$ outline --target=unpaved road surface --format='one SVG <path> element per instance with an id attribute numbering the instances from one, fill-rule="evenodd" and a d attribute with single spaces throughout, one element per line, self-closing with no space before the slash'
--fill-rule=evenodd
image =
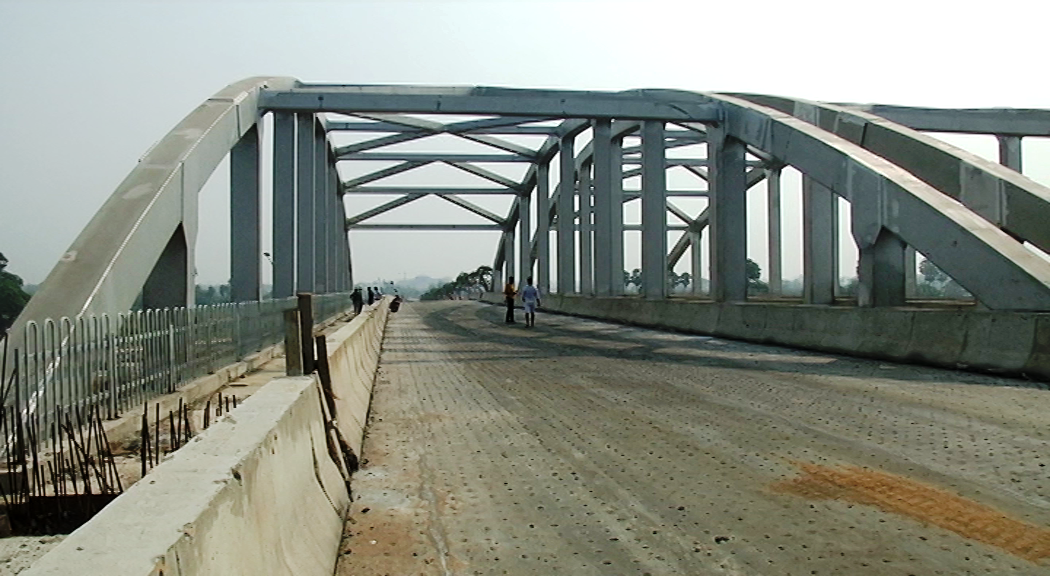
<path id="1" fill-rule="evenodd" d="M 538 328 L 502 324 L 502 309 L 468 302 L 410 303 L 393 315 L 387 332 L 361 469 L 352 480 L 355 497 L 336 573 L 357 576 L 375 574 L 763 574 L 926 575 L 930 574 L 1050 574 L 1050 392 L 1019 381 L 780 349 L 540 314 Z"/>

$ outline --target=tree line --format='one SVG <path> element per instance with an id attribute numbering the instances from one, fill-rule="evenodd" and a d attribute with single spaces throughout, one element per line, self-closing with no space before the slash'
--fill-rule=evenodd
<path id="1" fill-rule="evenodd" d="M 462 272 L 452 281 L 439 286 L 432 287 L 420 296 L 420 300 L 439 300 L 457 297 L 464 297 L 495 289 L 492 285 L 493 273 L 492 267 L 483 265 L 470 272 Z"/>

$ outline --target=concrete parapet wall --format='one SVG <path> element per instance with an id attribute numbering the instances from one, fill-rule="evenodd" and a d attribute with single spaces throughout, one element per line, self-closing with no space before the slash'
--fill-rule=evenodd
<path id="1" fill-rule="evenodd" d="M 317 374 L 273 380 L 174 454 L 22 574 L 29 576 L 53 576 L 75 574 L 87 576 L 235 576 L 244 575 L 331 576 L 335 566 L 345 517 L 350 501 L 347 481 L 330 452 L 322 389 Z M 340 428 L 352 423 L 344 433 L 359 452 L 363 428 L 390 302 L 385 299 L 327 337 Z"/>
<path id="2" fill-rule="evenodd" d="M 364 310 L 348 324 L 328 336 L 329 366 L 332 377 L 336 411 L 335 418 L 340 431 L 356 454 L 360 454 L 375 375 L 378 365 L 384 331 L 389 313 L 389 303 L 392 298 L 388 296 L 379 303 Z"/>
<path id="3" fill-rule="evenodd" d="M 920 363 L 955 369 L 988 371 L 1050 381 L 1050 313 L 1003 312 L 907 308 L 863 308 L 753 302 L 745 303 L 717 303 L 708 301 L 676 299 L 650 301 L 635 297 L 598 298 L 552 294 L 544 297 L 542 310 L 661 329 L 669 329 L 748 341 L 888 360 Z M 489 293 L 482 300 L 502 305 L 501 295 Z"/>

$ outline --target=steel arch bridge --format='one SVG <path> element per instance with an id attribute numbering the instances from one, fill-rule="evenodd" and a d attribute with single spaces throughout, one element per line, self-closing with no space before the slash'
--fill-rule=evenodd
<path id="1" fill-rule="evenodd" d="M 781 170 L 791 166 L 803 174 L 804 303 L 829 305 L 835 298 L 837 197 L 849 201 L 852 232 L 859 254 L 859 306 L 876 307 L 903 305 L 916 250 L 934 262 L 990 310 L 1050 311 L 1050 265 L 1038 252 L 1050 252 L 1050 190 L 1020 174 L 1022 136 L 1050 136 L 1050 111 L 1005 109 L 957 110 L 837 105 L 762 95 L 635 90 L 620 93 L 459 87 L 305 84 L 288 77 L 254 77 L 230 84 L 194 110 L 143 156 L 61 258 L 10 332 L 17 335 L 27 320 L 127 311 L 141 294 L 144 308 L 192 306 L 198 191 L 228 153 L 231 173 L 231 293 L 235 302 L 260 299 L 261 227 L 273 226 L 274 297 L 345 291 L 353 285 L 347 230 L 392 228 L 493 230 L 501 232 L 493 263 L 498 275 L 535 275 L 541 290 L 599 296 L 623 295 L 624 230 L 640 230 L 644 299 L 668 297 L 667 271 L 689 252 L 695 279 L 708 259 L 711 299 L 717 302 L 747 301 L 747 189 L 766 180 L 770 213 L 770 280 L 774 293 L 780 284 L 779 186 Z M 427 196 L 439 197 L 487 220 L 481 225 L 420 224 L 408 226 L 370 223 L 370 218 Z M 436 162 L 489 182 L 489 187 L 382 186 L 380 181 Z M 925 131 L 997 135 L 1003 164 L 992 163 L 926 135 Z M 483 147 L 484 154 L 402 152 L 395 145 L 443 134 Z M 348 218 L 342 199 L 347 194 L 395 194 L 398 198 Z M 707 183 L 701 190 L 668 190 L 667 168 L 681 166 Z M 273 171 L 263 175 L 260 120 L 269 113 L 273 122 Z M 356 160 L 395 164 L 345 181 L 338 176 L 337 164 Z M 508 195 L 513 201 L 507 214 L 498 215 L 466 199 L 465 195 Z M 262 178 L 273 178 L 273 222 L 260 221 Z M 694 216 L 667 201 L 676 196 L 706 197 L 707 207 Z M 480 164 L 515 163 L 528 166 L 522 179 L 511 179 Z M 328 136 L 336 132 L 371 133 L 373 137 L 337 147 Z M 624 225 L 623 204 L 640 199 L 641 225 Z M 703 158 L 678 158 L 667 151 L 701 143 L 706 152 Z M 543 136 L 538 149 L 515 142 L 508 135 Z M 640 175 L 640 190 L 624 190 L 623 180 Z M 668 232 L 682 232 L 676 244 L 669 245 Z M 440 114 L 454 117 L 445 123 L 431 119 Z M 707 234 L 710 254 L 699 249 Z"/>

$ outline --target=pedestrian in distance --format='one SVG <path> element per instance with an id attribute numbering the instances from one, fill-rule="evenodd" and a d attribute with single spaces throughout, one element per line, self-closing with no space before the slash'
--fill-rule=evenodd
<path id="1" fill-rule="evenodd" d="M 505 322 L 509 324 L 515 323 L 514 316 L 514 300 L 517 293 L 515 289 L 513 276 L 509 276 L 503 292 L 505 298 L 506 308 L 507 308 Z"/>
<path id="2" fill-rule="evenodd" d="M 363 299 L 360 287 L 358 287 L 354 289 L 351 295 L 351 298 L 354 309 L 355 315 L 360 313 L 363 307 Z"/>
<path id="3" fill-rule="evenodd" d="M 373 305 L 375 301 L 375 295 L 372 288 L 371 287 L 367 287 L 367 302 L 369 306 Z"/>
<path id="4" fill-rule="evenodd" d="M 533 284 L 533 277 L 528 277 L 526 281 L 527 285 L 521 292 L 525 316 L 526 327 L 535 327 L 535 314 L 536 310 L 540 305 L 540 295 L 539 291 Z"/>

